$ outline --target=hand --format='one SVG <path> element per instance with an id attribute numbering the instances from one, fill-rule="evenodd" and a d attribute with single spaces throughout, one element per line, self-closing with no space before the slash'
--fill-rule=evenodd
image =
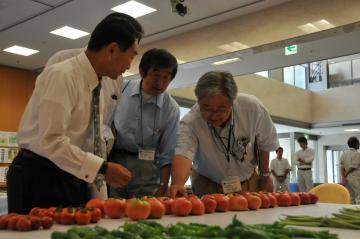
<path id="1" fill-rule="evenodd" d="M 111 187 L 115 188 L 119 188 L 127 185 L 128 183 L 131 179 L 131 172 L 129 171 L 124 167 L 119 164 L 111 162 L 106 163 L 108 164 L 106 172 L 104 176 L 105 176 L 105 180 Z"/>
<path id="2" fill-rule="evenodd" d="M 273 184 L 271 178 L 268 176 L 260 176 L 259 181 L 259 191 L 272 192 L 273 192 Z"/>
<path id="3" fill-rule="evenodd" d="M 163 197 L 167 195 L 168 193 L 168 185 L 163 185 L 159 186 L 159 187 L 157 191 L 156 191 L 154 196 L 157 197 Z"/>
<path id="4" fill-rule="evenodd" d="M 184 186 L 183 185 L 175 184 L 173 185 L 171 185 L 170 190 L 170 197 L 173 198 L 174 198 L 179 195 L 184 196 L 188 195 L 187 194 L 187 192 Z"/>

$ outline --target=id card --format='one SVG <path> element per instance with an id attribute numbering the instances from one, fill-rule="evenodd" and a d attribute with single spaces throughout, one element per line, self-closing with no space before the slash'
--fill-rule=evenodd
<path id="1" fill-rule="evenodd" d="M 236 176 L 227 177 L 227 178 L 221 181 L 224 194 L 239 192 L 240 192 L 242 188 L 241 187 L 240 178 L 237 176 Z"/>
<path id="2" fill-rule="evenodd" d="M 155 157 L 155 150 L 153 149 L 140 149 L 138 154 L 138 158 L 139 160 L 154 161 Z"/>

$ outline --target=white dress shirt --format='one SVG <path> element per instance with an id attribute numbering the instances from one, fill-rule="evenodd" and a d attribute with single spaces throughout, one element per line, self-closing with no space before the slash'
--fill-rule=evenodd
<path id="1" fill-rule="evenodd" d="M 272 160 L 270 164 L 270 170 L 276 172 L 274 173 L 278 176 L 284 176 L 286 171 L 286 170 L 291 169 L 289 162 L 286 158 L 282 158 L 280 159 L 276 158 Z"/>
<path id="2" fill-rule="evenodd" d="M 341 168 L 344 168 L 347 173 L 351 167 L 357 169 L 355 170 L 350 174 L 360 176 L 360 154 L 356 149 L 352 148 L 349 149 L 342 154 L 340 158 L 340 162 Z"/>
<path id="3" fill-rule="evenodd" d="M 99 83 L 97 75 L 84 52 L 77 56 L 56 64 L 47 67 L 37 78 L 35 88 L 23 115 L 18 132 L 18 142 L 20 147 L 27 149 L 50 160 L 63 170 L 79 178 L 88 182 L 93 182 L 104 159 L 93 154 L 94 147 L 93 138 L 93 122 L 91 116 L 91 110 L 92 92 Z M 103 112 L 103 99 L 100 97 L 100 112 Z M 102 122 L 103 115 L 100 115 L 100 121 Z"/>
<path id="4" fill-rule="evenodd" d="M 306 162 L 307 163 L 312 163 L 315 155 L 314 150 L 308 147 L 305 150 L 301 149 L 295 152 L 295 161 L 298 166 L 298 168 L 302 168 L 306 169 L 308 168 L 312 168 L 312 164 L 311 165 L 307 164 L 303 164 L 302 166 L 298 160 L 300 158 Z"/>

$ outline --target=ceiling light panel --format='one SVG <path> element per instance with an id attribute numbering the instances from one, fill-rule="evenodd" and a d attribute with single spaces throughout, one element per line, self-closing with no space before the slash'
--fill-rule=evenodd
<path id="1" fill-rule="evenodd" d="M 217 47 L 225 51 L 230 52 L 238 51 L 240 50 L 249 48 L 249 46 L 236 41 L 228 44 L 224 44 Z"/>
<path id="2" fill-rule="evenodd" d="M 121 4 L 115 7 L 111 8 L 111 10 L 118 12 L 127 14 L 135 18 L 139 18 L 140 17 L 156 11 L 158 11 L 157 10 L 141 3 L 132 0 L 122 4 Z"/>
<path id="3" fill-rule="evenodd" d="M 355 128 L 353 129 L 346 129 L 343 131 L 350 132 L 359 132 L 360 130 L 360 129 Z"/>
<path id="4" fill-rule="evenodd" d="M 306 33 L 311 33 L 320 31 L 320 29 L 313 24 L 311 23 L 307 23 L 302 25 L 301 25 L 296 28 L 298 28 L 302 31 Z"/>
<path id="5" fill-rule="evenodd" d="M 240 60 L 240 58 L 236 57 L 234 58 L 232 58 L 228 59 L 215 62 L 212 63 L 212 65 L 221 65 L 230 63 L 235 62 Z"/>
<path id="6" fill-rule="evenodd" d="M 90 34 L 90 33 L 73 28 L 68 26 L 65 26 L 58 29 L 52 31 L 49 33 L 60 36 L 74 40 Z"/>
<path id="7" fill-rule="evenodd" d="M 24 56 L 29 56 L 37 53 L 40 51 L 32 49 L 16 45 L 15 45 L 13 46 L 12 46 L 3 50 L 3 51 L 7 52 Z"/>

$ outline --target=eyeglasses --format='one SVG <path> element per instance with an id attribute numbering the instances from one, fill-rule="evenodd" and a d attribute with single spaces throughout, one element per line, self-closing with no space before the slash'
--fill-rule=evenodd
<path id="1" fill-rule="evenodd" d="M 200 106 L 200 112 L 207 115 L 223 115 L 229 112 L 232 108 L 233 107 L 225 108 L 217 109 L 201 108 Z"/>

